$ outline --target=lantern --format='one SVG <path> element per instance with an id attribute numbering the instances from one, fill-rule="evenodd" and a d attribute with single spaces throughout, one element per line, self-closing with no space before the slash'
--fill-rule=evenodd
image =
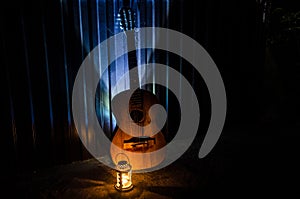
<path id="1" fill-rule="evenodd" d="M 125 160 L 115 161 L 117 162 L 116 169 L 117 179 L 117 183 L 115 184 L 115 188 L 120 191 L 128 191 L 132 189 L 133 188 L 132 179 L 131 181 L 132 170 L 132 166 L 130 165 L 128 157 L 126 155 L 127 160 Z M 118 155 L 115 157 L 118 157 L 119 153 Z M 124 153 L 123 155 L 125 155 Z"/>

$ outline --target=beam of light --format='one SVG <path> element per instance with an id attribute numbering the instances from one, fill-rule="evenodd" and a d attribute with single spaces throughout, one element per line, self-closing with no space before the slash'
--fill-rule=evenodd
<path id="1" fill-rule="evenodd" d="M 51 129 L 55 128 L 54 127 L 53 120 L 53 110 L 52 101 L 51 86 L 50 79 L 49 68 L 48 55 L 47 40 L 46 42 L 47 37 L 46 36 L 46 31 L 45 29 L 44 18 L 42 22 L 43 36 L 44 49 L 45 59 L 46 75 L 47 81 L 48 97 L 49 109 L 49 113 Z M 52 131 L 51 132 L 52 134 Z"/>
<path id="2" fill-rule="evenodd" d="M 34 108 L 33 105 L 32 88 L 30 74 L 29 62 L 28 53 L 28 47 L 26 35 L 24 21 L 24 17 L 21 17 L 21 23 L 23 40 L 23 44 L 25 56 L 25 61 L 27 77 L 28 81 L 27 81 L 29 96 L 30 110 L 31 116 L 32 132 L 32 136 L 33 146 L 35 149 L 36 141 L 35 122 Z"/>
<path id="3" fill-rule="evenodd" d="M 102 127 L 104 128 L 105 120 L 104 122 L 105 117 L 104 112 L 105 107 L 103 107 L 103 100 L 101 100 L 102 96 L 102 94 L 100 97 L 98 93 L 99 99 L 98 97 L 98 101 L 96 101 L 96 111 L 100 118 L 100 122 Z M 96 26 L 97 42 L 99 45 L 101 41 L 100 26 L 100 17 L 99 4 L 99 0 L 96 0 Z M 98 66 L 99 74 L 102 74 L 101 67 L 102 62 L 101 61 L 101 52 L 99 49 L 98 54 Z M 98 87 L 100 87 L 98 92 L 101 92 L 101 86 Z M 101 104 L 102 102 L 102 106 Z M 101 109 L 103 110 L 100 110 Z"/>
<path id="4" fill-rule="evenodd" d="M 114 34 L 118 33 L 120 29 L 119 27 L 118 20 L 115 20 L 118 18 L 119 6 L 117 1 L 114 1 L 113 4 L 113 25 L 113 34 Z M 118 70 L 118 68 L 122 68 L 120 66 L 124 66 L 124 62 L 123 59 L 116 59 L 115 62 L 115 82 L 117 82 L 119 78 L 119 76 L 123 75 L 125 70 L 125 67 L 123 67 L 122 70 Z M 110 131 L 112 132 L 116 126 L 116 121 L 113 115 L 114 114 L 110 114 Z M 109 106 L 111 110 L 111 101 L 113 98 L 113 96 L 111 90 L 111 86 L 110 84 Z M 115 42 L 115 48 L 116 50 L 119 46 L 117 44 L 117 42 Z M 124 86 L 125 87 L 126 87 L 126 83 L 124 80 L 123 84 Z M 118 74 L 118 72 L 123 72 L 122 74 Z M 108 71 L 110 71 L 109 75 L 111 75 L 111 70 Z M 110 79 L 110 83 L 111 85 L 111 81 Z M 126 89 L 124 88 L 124 90 Z"/>
<path id="5" fill-rule="evenodd" d="M 137 30 L 136 33 L 136 45 L 139 50 L 137 50 L 137 65 L 140 66 L 142 63 L 143 65 L 143 53 L 141 52 L 146 51 L 141 49 L 140 50 L 141 42 L 144 42 L 144 39 L 143 41 L 140 34 Z M 141 20 L 140 11 L 138 7 L 135 10 L 135 22 L 134 22 L 137 29 L 140 27 L 141 27 Z M 145 72 L 146 71 L 141 71 L 140 68 L 138 70 L 139 86 L 141 89 L 142 81 L 142 77 Z M 132 4 L 132 6 L 134 2 L 133 0 Z"/>
<path id="6" fill-rule="evenodd" d="M 81 0 L 78 0 L 78 11 L 79 23 L 80 35 L 81 45 L 82 43 L 81 51 L 82 61 L 84 58 L 84 47 L 85 42 L 83 32 L 82 9 Z M 84 96 L 83 95 L 84 103 L 84 107 L 85 113 L 84 111 L 85 119 L 85 125 L 86 135 L 88 138 L 88 125 L 87 108 L 88 110 L 87 103 L 86 88 L 86 84 L 83 84 Z M 85 79 L 85 72 L 83 72 L 83 81 L 86 82 Z"/>
<path id="7" fill-rule="evenodd" d="M 152 0 L 151 4 L 152 2 L 152 27 L 155 27 L 156 26 L 156 22 L 155 17 L 156 17 L 155 12 L 155 2 L 156 1 Z M 153 76 L 152 74 L 153 81 L 154 83 L 152 87 L 152 91 L 155 95 L 156 92 L 155 87 L 155 68 L 153 68 Z M 155 39 L 156 41 L 155 37 L 154 30 L 153 28 L 152 37 L 153 41 L 152 39 L 153 46 L 155 46 Z M 152 60 L 154 64 L 155 62 L 155 53 L 153 53 L 153 55 Z"/>
<path id="8" fill-rule="evenodd" d="M 196 38 L 197 34 L 197 29 L 198 23 L 193 22 L 195 23 L 193 23 L 193 38 Z M 192 81 L 192 86 L 194 89 L 195 83 L 195 69 L 196 68 L 192 67 L 192 79 L 191 77 Z M 197 52 L 193 51 L 193 61 L 197 60 L 196 59 Z M 197 18 L 196 19 L 194 15 L 193 20 L 193 21 L 195 21 L 199 20 Z M 195 12 L 195 7 L 194 10 L 193 12 Z M 195 48 L 194 46 L 193 48 Z"/>
<path id="9" fill-rule="evenodd" d="M 96 99 L 96 113 L 98 118 L 101 125 L 110 136 L 111 129 L 114 129 L 116 121 L 112 114 L 110 112 L 110 99 L 115 95 L 112 93 L 110 93 L 110 87 L 112 83 L 112 73 L 123 71 L 121 67 L 117 72 L 115 68 L 113 70 L 101 71 L 102 67 L 107 64 L 109 52 L 106 50 L 101 51 L 99 50 L 97 55 L 94 57 L 95 61 L 98 65 L 99 74 L 103 73 L 101 80 L 98 85 Z M 99 44 L 107 38 L 109 34 L 113 34 L 116 30 L 109 26 L 110 25 L 107 16 L 108 8 L 110 4 L 104 0 L 97 0 L 95 8 L 95 16 L 96 20 L 93 21 L 93 27 L 97 27 L 92 30 L 92 34 L 95 35 L 97 41 L 96 42 L 95 46 Z M 118 27 L 118 24 L 114 24 L 112 23 L 114 27 Z M 114 22 L 117 23 L 117 21 Z"/>
<path id="10" fill-rule="evenodd" d="M 81 47 L 82 53 L 82 58 L 83 60 L 85 53 L 85 49 L 88 53 L 90 50 L 90 44 L 88 36 L 89 31 L 88 26 L 89 22 L 88 21 L 88 16 L 87 12 L 88 12 L 87 6 L 87 2 L 86 1 L 78 0 L 78 9 L 79 25 L 80 37 L 81 43 L 82 49 Z M 88 34 L 83 34 L 86 33 Z"/>
<path id="11" fill-rule="evenodd" d="M 109 37 L 120 32 L 119 22 L 117 20 L 117 14 L 120 8 L 123 4 L 123 0 L 117 1 L 96 0 L 91 7 L 87 7 L 87 0 L 77 0 L 74 5 L 74 22 L 79 34 L 79 39 L 82 45 L 82 58 L 89 52 L 91 47 L 90 44 L 94 47 Z M 97 115 L 102 126 L 108 123 L 111 127 L 110 130 L 114 129 L 115 121 L 112 114 L 110 114 L 110 102 L 116 94 L 129 88 L 129 81 L 124 81 L 124 87 L 117 91 L 117 93 L 111 93 L 111 89 L 116 83 L 129 69 L 126 55 L 115 60 L 104 74 L 99 85 L 99 97 L 96 96 L 96 109 Z M 163 8 L 158 10 L 158 6 L 161 5 L 153 0 L 146 0 L 143 4 L 139 1 L 135 0 L 130 0 L 130 4 L 132 8 L 136 13 L 135 19 L 136 27 L 149 26 L 158 26 L 163 20 L 162 16 L 167 20 L 170 5 L 169 1 L 162 1 Z M 153 49 L 142 49 L 137 51 L 138 65 L 150 62 L 155 62 L 157 57 L 155 57 Z M 99 72 L 102 72 L 101 67 L 107 59 L 110 53 L 116 53 L 114 52 L 107 52 L 105 50 L 100 52 L 93 58 L 99 67 Z M 152 75 L 153 81 L 155 81 L 154 71 L 150 74 L 145 74 L 145 71 L 139 70 L 140 88 L 145 75 Z M 145 35 L 141 35 L 137 34 L 137 38 L 136 45 L 140 45 L 140 43 L 147 39 Z M 154 94 L 158 92 L 154 84 L 149 88 Z M 119 44 L 116 48 L 126 48 L 126 44 Z M 150 37 L 153 37 L 153 42 L 159 37 L 153 33 Z M 168 90 L 166 96 L 166 104 L 168 109 Z M 166 81 L 169 81 L 168 73 L 166 73 Z M 167 65 L 169 62 L 169 58 L 167 53 Z M 89 35 L 94 37 L 89 41 Z M 87 11 L 91 11 L 90 15 L 88 15 Z M 110 115 L 108 118 L 106 114 Z"/>
<path id="12" fill-rule="evenodd" d="M 4 63 L 6 68 L 6 80 L 8 87 L 9 102 L 10 116 L 11 126 L 13 142 L 14 149 L 16 160 L 18 155 L 17 146 L 17 140 L 18 140 L 17 136 L 15 120 L 15 113 L 12 96 L 12 92 L 10 80 L 10 75 L 9 75 L 7 59 L 5 57 L 7 57 L 8 56 L 4 56 Z M 6 43 L 4 38 L 4 34 L 1 34 L 2 44 L 3 52 L 6 52 Z"/>
<path id="13" fill-rule="evenodd" d="M 180 26 L 180 31 L 183 32 L 183 4 L 181 3 L 183 2 L 179 2 L 182 4 L 180 7 L 180 22 L 179 20 Z M 180 94 L 179 97 L 181 98 L 177 99 L 181 102 L 182 92 L 182 76 L 180 76 L 179 85 L 179 90 Z M 181 75 L 183 71 L 182 70 L 182 50 L 180 50 L 180 56 L 179 60 L 180 68 L 180 73 Z M 180 40 L 180 49 L 182 49 L 182 42 L 183 42 L 181 38 Z"/>
<path id="14" fill-rule="evenodd" d="M 166 100 L 165 98 L 166 102 L 166 111 L 168 112 L 169 105 L 168 102 L 168 95 L 169 97 L 168 93 L 169 95 L 168 91 L 169 77 L 169 70 L 167 67 L 166 78 Z M 169 13 L 169 6 L 170 8 L 169 0 L 166 0 L 165 4 L 164 2 L 164 7 L 165 13 Z M 168 67 L 169 63 L 169 55 L 167 51 L 166 56 L 166 64 Z M 166 23 L 166 28 L 169 28 L 169 21 L 167 18 Z M 167 47 L 169 45 L 169 41 L 167 40 L 166 39 L 167 45 L 166 43 Z"/>
<path id="15" fill-rule="evenodd" d="M 63 60 L 65 75 L 65 80 L 67 104 L 67 116 L 69 128 L 70 128 L 71 124 L 71 107 L 70 98 L 69 83 L 68 68 L 66 52 L 65 32 L 64 29 L 64 14 L 63 9 L 64 3 L 63 5 L 63 0 L 60 0 L 60 5 L 61 23 L 62 38 L 63 48 Z"/>

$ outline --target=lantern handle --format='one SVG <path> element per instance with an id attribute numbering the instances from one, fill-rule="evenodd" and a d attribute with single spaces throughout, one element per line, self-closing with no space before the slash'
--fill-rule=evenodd
<path id="1" fill-rule="evenodd" d="M 128 156 L 124 153 L 118 153 L 115 157 L 115 161 L 118 163 L 117 159 L 119 155 L 124 155 L 128 161 L 129 165 L 130 163 Z"/>

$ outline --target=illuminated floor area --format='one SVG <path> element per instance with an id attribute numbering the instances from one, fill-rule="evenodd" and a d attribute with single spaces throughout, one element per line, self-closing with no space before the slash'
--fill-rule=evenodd
<path id="1" fill-rule="evenodd" d="M 17 187 L 16 198 L 39 198 L 43 199 L 58 198 L 64 199 L 107 198 L 163 198 L 182 198 L 205 190 L 205 186 L 204 182 L 206 182 L 205 175 L 200 175 L 199 170 L 204 167 L 199 166 L 199 159 L 185 157 L 176 161 L 172 164 L 162 169 L 152 172 L 146 173 L 132 174 L 132 180 L 134 187 L 131 191 L 125 192 L 117 191 L 114 186 L 116 183 L 116 171 L 93 159 L 88 160 L 41 170 L 18 179 Z"/>
<path id="2" fill-rule="evenodd" d="M 193 176 L 193 173 L 182 167 L 175 164 L 161 170 L 149 173 L 139 174 L 132 174 L 132 180 L 135 188 L 128 192 L 120 192 L 115 189 L 114 185 L 116 182 L 116 173 L 111 169 L 101 164 L 95 160 L 86 160 L 88 161 L 79 162 L 64 166 L 59 167 L 40 173 L 35 174 L 32 184 L 33 187 L 32 194 L 34 198 L 69 198 L 73 199 L 94 198 L 179 198 L 190 193 L 201 187 L 195 187 L 200 184 L 197 177 Z"/>
<path id="3" fill-rule="evenodd" d="M 123 198 L 145 198 L 149 199 L 172 198 L 201 198 L 200 196 L 218 194 L 229 196 L 244 194 L 256 196 L 259 194 L 265 193 L 270 196 L 282 192 L 286 194 L 296 193 L 298 184 L 293 182 L 298 180 L 299 166 L 295 161 L 298 145 L 298 137 L 286 136 L 284 137 L 280 136 L 271 138 L 268 136 L 228 136 L 224 135 L 210 154 L 203 159 L 197 159 L 198 145 L 191 149 L 179 159 L 167 167 L 153 172 L 140 174 L 132 174 L 132 181 L 134 185 L 133 191 L 125 192 L 119 192 L 113 187 L 116 183 L 116 174 L 114 170 L 93 159 L 55 167 L 47 169 L 42 169 L 31 174 L 22 176 L 15 181 L 10 187 L 12 189 L 10 198 L 66 199 Z M 192 197 L 193 194 L 199 195 L 196 197 Z"/>

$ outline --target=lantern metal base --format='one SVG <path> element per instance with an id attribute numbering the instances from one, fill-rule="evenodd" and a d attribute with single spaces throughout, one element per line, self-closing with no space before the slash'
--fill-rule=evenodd
<path id="1" fill-rule="evenodd" d="M 118 185 L 114 185 L 115 189 L 122 192 L 129 191 L 133 189 L 133 185 L 130 186 L 126 188 L 122 188 L 117 186 Z"/>

